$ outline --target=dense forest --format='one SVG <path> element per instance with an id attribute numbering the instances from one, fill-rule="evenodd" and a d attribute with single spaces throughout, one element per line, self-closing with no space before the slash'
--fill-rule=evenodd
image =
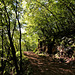
<path id="1" fill-rule="evenodd" d="M 37 55 L 41 57 L 44 56 L 44 57 L 48 55 L 48 57 L 46 57 L 54 60 L 52 61 L 56 60 L 59 58 L 61 62 L 65 61 L 65 59 L 67 63 L 68 62 L 67 59 L 75 60 L 75 0 L 0 0 L 0 74 L 3 75 L 39 75 L 37 74 L 33 74 L 31 70 L 32 70 L 29 63 L 29 59 L 24 55 L 28 53 L 26 52 L 30 52 L 29 56 L 30 55 L 33 54 L 33 56 L 35 56 Z M 69 75 L 74 75 L 75 73 L 74 71 L 74 74 L 68 74 Z M 48 75 L 50 74 L 46 74 L 44 75 Z M 56 74 L 52 74 L 50 75 L 54 75 Z M 66 75 L 68 75 L 67 74 L 63 74 Z M 74 66 L 73 63 L 72 65 Z M 75 72 L 75 67 L 74 70 Z M 42 57 L 41 59 L 43 59 Z M 42 75 L 41 73 L 40 75 Z M 55 58 L 56 56 L 56 59 Z"/>

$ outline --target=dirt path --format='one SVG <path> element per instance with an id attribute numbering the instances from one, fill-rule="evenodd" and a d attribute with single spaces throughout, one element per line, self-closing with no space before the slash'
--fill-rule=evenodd
<path id="1" fill-rule="evenodd" d="M 75 75 L 75 68 L 74 68 L 70 65 L 69 64 L 59 63 L 59 61 L 57 60 L 53 60 L 51 57 L 47 56 L 39 56 L 36 54 L 30 51 L 28 52 L 24 52 L 24 54 L 28 59 L 29 57 L 29 61 L 32 68 L 31 68 L 33 72 L 32 73 L 31 75 Z"/>

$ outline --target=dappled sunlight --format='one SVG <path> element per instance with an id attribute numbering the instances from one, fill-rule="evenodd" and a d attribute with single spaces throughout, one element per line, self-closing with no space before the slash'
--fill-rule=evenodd
<path id="1" fill-rule="evenodd" d="M 52 57 L 46 56 L 48 57 L 44 56 L 40 56 L 32 52 L 28 52 L 30 53 L 27 52 L 27 54 L 28 55 L 24 55 L 28 58 L 32 68 L 33 72 L 34 75 L 44 75 L 42 74 L 46 75 L 50 75 L 48 74 L 55 75 L 53 74 L 61 75 L 59 74 L 64 75 L 68 75 L 69 74 L 74 75 L 75 71 L 75 69 L 72 69 L 72 66 L 65 64 L 67 63 L 63 63 L 61 62 L 60 64 L 58 59 L 53 59 Z M 24 53 L 26 54 L 26 52 Z M 33 54 L 30 54 L 31 53 Z M 34 57 L 34 55 L 35 55 L 35 56 Z M 54 62 L 54 60 L 55 60 L 55 61 Z M 35 72 L 35 70 L 36 70 L 36 71 Z"/>
<path id="2" fill-rule="evenodd" d="M 75 75 L 75 0 L 0 0 L 0 75 Z"/>

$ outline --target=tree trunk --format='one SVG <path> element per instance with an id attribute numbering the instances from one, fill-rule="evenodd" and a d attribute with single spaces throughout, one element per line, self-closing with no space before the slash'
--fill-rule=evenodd
<path id="1" fill-rule="evenodd" d="M 8 36 L 10 41 L 10 45 L 12 50 L 13 59 L 16 69 L 18 75 L 19 73 L 17 62 L 16 53 L 12 40 L 11 35 L 9 29 L 8 32 Z"/>
<path id="2" fill-rule="evenodd" d="M 20 73 L 22 73 L 22 57 L 21 44 L 21 24 L 20 24 L 18 16 L 19 16 L 17 13 L 18 13 L 17 10 L 17 2 L 18 4 L 17 0 L 16 1 L 16 18 L 18 20 L 19 28 L 20 36 L 19 40 L 20 52 Z"/>
<path id="3" fill-rule="evenodd" d="M 55 43 L 55 39 L 52 40 L 54 41 L 49 42 L 48 45 L 48 49 L 47 53 L 50 54 L 52 54 L 52 50 Z"/>
<path id="4" fill-rule="evenodd" d="M 6 20 L 5 18 L 7 24 L 9 25 L 7 25 L 8 35 L 9 39 L 12 52 L 13 58 L 13 59 L 15 66 L 17 74 L 18 75 L 19 75 L 19 72 L 17 62 L 16 53 L 15 48 L 13 44 L 11 35 L 10 30 L 10 18 L 6 8 L 6 4 L 5 4 L 4 0 L 2 0 L 3 5 L 4 4 L 5 11 L 7 14 L 7 18 L 5 14 L 5 16 Z M 8 16 L 8 21 L 7 19 Z"/>
<path id="5" fill-rule="evenodd" d="M 3 58 L 3 24 L 2 27 L 2 50 L 1 57 Z M 1 74 L 3 75 L 3 70 L 4 72 L 3 65 L 3 59 L 1 61 L 2 73 Z M 1 20 L 1 22 L 2 22 L 2 21 Z"/>

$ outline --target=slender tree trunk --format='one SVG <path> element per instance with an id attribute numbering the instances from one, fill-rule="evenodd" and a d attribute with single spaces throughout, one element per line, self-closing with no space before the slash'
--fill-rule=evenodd
<path id="1" fill-rule="evenodd" d="M 8 36 L 10 41 L 10 45 L 12 50 L 13 59 L 16 69 L 18 75 L 19 73 L 17 62 L 16 53 L 12 40 L 12 39 L 10 35 L 11 35 L 9 29 L 8 32 Z"/>
<path id="2" fill-rule="evenodd" d="M 21 44 L 21 24 L 20 24 L 18 16 L 19 16 L 17 13 L 18 13 L 17 10 L 17 2 L 18 4 L 17 0 L 16 1 L 16 18 L 18 20 L 19 28 L 20 36 L 19 40 L 20 48 L 20 72 L 22 75 L 22 57 Z"/>
<path id="3" fill-rule="evenodd" d="M 19 22 L 19 21 L 18 19 L 19 26 L 20 38 L 19 37 L 20 49 L 20 71 L 22 74 L 22 56 L 21 45 L 21 26 Z"/>
<path id="4" fill-rule="evenodd" d="M 12 41 L 12 39 L 10 31 L 10 18 L 8 13 L 6 7 L 4 0 L 2 0 L 2 2 L 4 5 L 5 10 L 7 14 L 8 20 L 8 22 L 6 17 L 6 21 L 8 25 L 7 24 L 8 35 L 9 39 L 12 52 L 13 58 L 13 59 L 15 66 L 17 74 L 18 75 L 19 75 L 19 72 L 17 62 L 16 53 L 14 45 Z"/>
<path id="5" fill-rule="evenodd" d="M 4 72 L 3 67 L 3 24 L 2 26 L 2 53 L 1 54 L 2 60 L 1 60 L 2 72 L 1 74 L 3 75 L 3 70 Z M 2 21 L 1 20 L 1 22 L 2 22 Z"/>
<path id="6" fill-rule="evenodd" d="M 42 43 L 44 42 L 40 41 L 39 44 L 41 49 L 39 50 L 42 51 Z"/>
<path id="7" fill-rule="evenodd" d="M 52 50 L 55 43 L 55 39 L 53 39 L 53 41 L 49 43 L 48 44 L 48 54 L 52 54 Z"/>

